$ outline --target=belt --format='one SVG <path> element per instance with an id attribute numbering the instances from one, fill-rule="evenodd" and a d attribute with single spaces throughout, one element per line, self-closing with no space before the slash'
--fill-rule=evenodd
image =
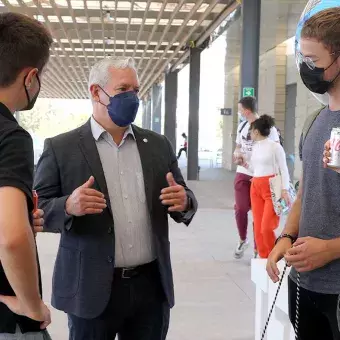
<path id="1" fill-rule="evenodd" d="M 114 276 L 115 278 L 126 279 L 130 279 L 132 278 L 148 272 L 151 272 L 157 269 L 157 265 L 156 261 L 155 261 L 142 265 L 134 267 L 119 268 L 115 268 L 114 271 Z"/>

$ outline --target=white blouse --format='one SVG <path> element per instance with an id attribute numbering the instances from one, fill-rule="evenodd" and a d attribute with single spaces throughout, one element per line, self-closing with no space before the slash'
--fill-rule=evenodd
<path id="1" fill-rule="evenodd" d="M 282 180 L 282 188 L 287 190 L 289 187 L 290 178 L 288 169 L 286 161 L 286 155 L 284 150 L 282 146 L 278 143 L 271 140 L 267 138 L 254 144 L 249 166 L 253 173 L 253 177 L 262 177 L 269 176 L 277 174 L 281 174 Z"/>

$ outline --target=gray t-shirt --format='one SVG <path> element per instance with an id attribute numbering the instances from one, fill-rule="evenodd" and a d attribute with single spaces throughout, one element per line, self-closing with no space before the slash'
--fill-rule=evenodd
<path id="1" fill-rule="evenodd" d="M 330 139 L 331 131 L 333 127 L 340 127 L 340 111 L 331 111 L 326 107 L 315 120 L 305 140 L 304 144 L 300 146 L 302 154 L 303 168 L 303 190 L 302 205 L 299 232 L 299 237 L 313 237 L 328 240 L 340 237 L 340 174 L 323 167 L 322 161 L 325 142 Z M 340 294 L 340 260 L 336 260 L 321 268 L 305 273 L 301 273 L 301 286 L 308 290 L 320 293 L 329 294 Z M 296 272 L 293 268 L 291 272 L 292 279 L 296 282 Z"/>

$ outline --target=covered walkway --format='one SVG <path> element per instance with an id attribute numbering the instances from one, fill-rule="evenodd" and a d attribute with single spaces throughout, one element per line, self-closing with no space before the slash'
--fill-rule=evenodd
<path id="1" fill-rule="evenodd" d="M 250 279 L 250 261 L 252 254 L 251 249 L 242 260 L 236 262 L 233 258 L 233 252 L 237 239 L 233 214 L 233 194 L 232 183 L 234 174 L 222 169 L 202 169 L 202 177 L 211 181 L 189 182 L 189 186 L 193 189 L 199 201 L 200 206 L 198 212 L 189 228 L 171 222 L 171 243 L 177 305 L 173 310 L 168 340 L 254 340 L 255 289 Z M 58 244 L 59 235 L 41 234 L 37 236 L 43 277 L 45 300 L 50 302 L 52 272 Z M 53 311 L 53 322 L 49 329 L 54 340 L 67 340 L 67 320 L 65 315 L 58 311 Z"/>

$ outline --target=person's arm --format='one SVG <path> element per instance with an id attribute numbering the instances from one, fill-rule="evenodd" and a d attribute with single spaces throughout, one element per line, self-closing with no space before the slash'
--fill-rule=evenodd
<path id="1" fill-rule="evenodd" d="M 73 217 L 68 215 L 65 210 L 65 205 L 69 196 L 62 195 L 60 179 L 59 167 L 56 159 L 51 140 L 46 138 L 43 153 L 38 163 L 34 180 L 34 188 L 37 192 L 39 197 L 39 208 L 43 210 L 45 222 L 44 227 L 44 232 L 48 232 L 57 233 L 62 232 L 64 228 L 67 230 L 71 229 Z"/>
<path id="2" fill-rule="evenodd" d="M 301 175 L 299 187 L 299 189 L 297 193 L 297 197 L 294 203 L 293 204 L 290 212 L 287 219 L 284 230 L 283 230 L 282 234 L 286 234 L 290 235 L 294 238 L 297 238 L 299 233 L 299 226 L 301 211 L 302 204 L 303 184 L 303 176 Z M 278 243 L 282 242 L 282 238 Z"/>
<path id="3" fill-rule="evenodd" d="M 242 144 L 241 135 L 239 131 L 239 127 L 238 126 L 236 139 L 235 143 L 236 141 L 236 145 L 235 149 L 234 154 L 237 153 L 241 152 Z"/>
<path id="4" fill-rule="evenodd" d="M 49 311 L 42 302 L 39 290 L 39 282 L 36 249 L 33 232 L 33 228 L 30 224 L 29 213 L 34 207 L 32 195 L 33 169 L 33 142 L 27 132 L 19 128 L 14 128 L 8 135 L 1 140 L 0 167 L 0 260 L 7 279 L 16 296 L 0 296 L 0 301 L 16 314 L 23 315 L 35 320 L 43 322 L 41 327 L 45 328 L 50 322 Z"/>
<path id="5" fill-rule="evenodd" d="M 278 269 L 277 264 L 285 255 L 290 248 L 292 248 L 293 243 L 291 239 L 287 237 L 281 237 L 277 242 L 275 246 L 271 252 L 268 258 L 266 269 L 269 276 L 273 282 L 278 282 L 280 273 Z M 296 199 L 292 206 L 289 214 L 283 231 L 280 235 L 290 235 L 294 239 L 298 238 L 299 230 L 299 225 L 301 212 L 302 202 L 303 185 L 302 179 L 303 181 L 302 175 L 301 177 L 300 184 Z"/>
<path id="6" fill-rule="evenodd" d="M 286 156 L 285 152 L 282 146 L 277 144 L 275 144 L 275 155 L 276 163 L 278 164 L 282 180 L 282 186 L 283 190 L 288 190 L 289 188 L 290 179 L 288 167 L 287 168 Z"/>
<path id="7" fill-rule="evenodd" d="M 168 148 L 170 167 L 170 171 L 173 175 L 173 177 L 176 183 L 184 188 L 188 199 L 188 205 L 186 211 L 180 212 L 171 212 L 170 215 L 177 223 L 183 223 L 189 225 L 195 214 L 198 208 L 198 204 L 196 198 L 194 194 L 187 186 L 185 182 L 180 169 L 179 170 L 177 159 L 174 152 L 171 144 L 169 140 L 164 136 L 166 142 L 167 150 Z"/>
<path id="8" fill-rule="evenodd" d="M 39 291 L 37 260 L 36 250 L 32 228 L 30 225 L 27 208 L 27 201 L 24 193 L 18 189 L 13 187 L 0 187 L 0 258 L 5 274 L 21 305 L 25 313 L 34 313 L 39 310 L 41 301 Z"/>

